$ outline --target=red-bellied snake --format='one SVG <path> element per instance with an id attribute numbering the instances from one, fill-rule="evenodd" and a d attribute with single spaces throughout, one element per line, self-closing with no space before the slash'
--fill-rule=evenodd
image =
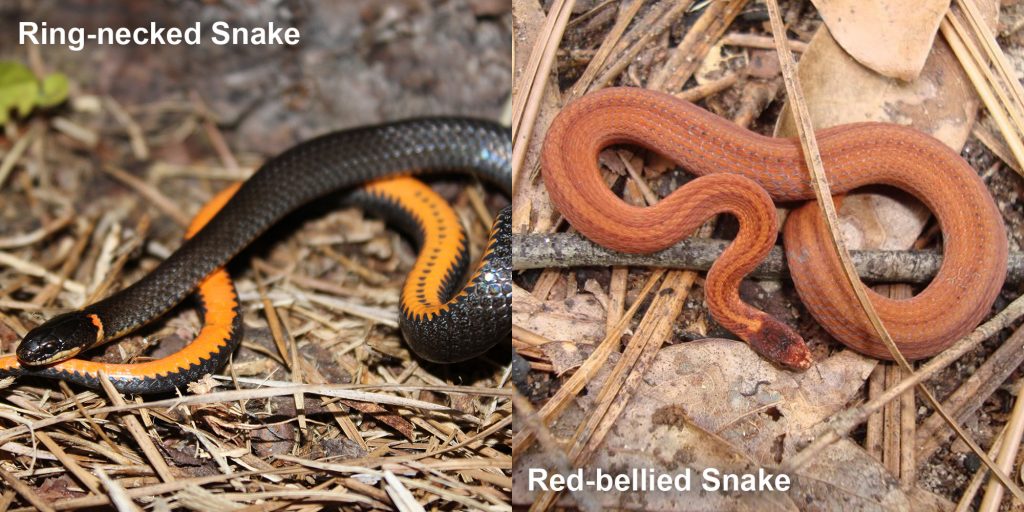
<path id="1" fill-rule="evenodd" d="M 611 88 L 587 95 L 564 108 L 549 127 L 542 153 L 543 180 L 555 205 L 575 229 L 598 244 L 618 251 L 638 253 L 661 250 L 690 235 L 705 219 L 722 212 L 738 218 L 739 233 L 708 273 L 704 292 L 708 307 L 715 319 L 770 359 L 799 369 L 810 365 L 810 354 L 801 337 L 785 324 L 741 301 L 737 284 L 766 254 L 777 238 L 773 203 L 814 199 L 799 140 L 762 136 L 739 127 L 689 103 L 661 93 L 635 88 Z M 1008 248 L 1002 217 L 980 177 L 962 158 L 938 140 L 909 128 L 887 123 L 854 123 L 817 131 L 820 152 L 833 194 L 840 194 L 871 184 L 894 186 L 916 196 L 934 213 L 942 229 L 944 258 L 939 273 L 925 289 L 910 299 L 894 300 L 867 290 L 884 325 L 908 360 L 934 356 L 971 330 L 987 315 L 1005 280 Z M 859 304 L 842 270 L 817 203 L 812 201 L 792 211 L 783 230 L 786 254 L 797 291 L 811 314 L 831 335 L 854 350 L 880 359 L 892 358 Z M 597 153 L 615 144 L 633 144 L 661 153 L 698 177 L 648 208 L 632 206 L 615 196 L 601 177 Z"/>

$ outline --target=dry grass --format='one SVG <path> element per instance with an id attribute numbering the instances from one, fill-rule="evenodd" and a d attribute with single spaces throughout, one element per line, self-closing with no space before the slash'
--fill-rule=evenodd
<path id="1" fill-rule="evenodd" d="M 187 396 L 145 400 L 29 379 L 5 382 L 0 394 L 0 475 L 7 484 L 0 496 L 0 510 L 75 510 L 112 504 L 121 510 L 190 510 L 449 509 L 505 510 L 509 499 L 511 405 L 507 363 L 489 358 L 450 367 L 422 364 L 410 354 L 396 327 L 398 290 L 415 256 L 412 246 L 382 222 L 358 210 L 326 206 L 291 218 L 232 267 L 245 311 L 246 337 L 221 378 L 202 381 Z M 52 116 L 6 126 L 0 186 L 0 352 L 10 352 L 27 329 L 58 310 L 79 307 L 142 276 L 179 244 L 182 223 L 217 191 L 251 171 L 262 158 L 257 155 L 234 155 L 198 101 L 128 106 L 79 95 L 73 105 L 89 104 L 99 109 L 68 108 L 61 128 Z M 195 312 L 186 306 L 98 356 L 123 363 L 181 348 L 200 328 Z M 439 185 L 469 228 L 477 256 L 497 204 L 461 183 Z M 82 141 L 103 140 L 95 149 Z"/>

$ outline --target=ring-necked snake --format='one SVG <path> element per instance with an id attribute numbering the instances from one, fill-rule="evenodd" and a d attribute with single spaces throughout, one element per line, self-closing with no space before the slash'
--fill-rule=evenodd
<path id="1" fill-rule="evenodd" d="M 673 96 L 636 88 L 612 88 L 587 95 L 565 107 L 550 125 L 542 152 L 543 179 L 553 202 L 574 228 L 598 244 L 624 252 L 652 252 L 666 248 L 692 233 L 704 220 L 719 212 L 736 216 L 741 226 L 735 240 L 714 264 L 706 279 L 705 298 L 715 319 L 773 361 L 804 369 L 810 364 L 810 354 L 799 335 L 783 323 L 743 302 L 738 293 L 739 281 L 764 258 L 778 236 L 773 201 L 804 201 L 815 198 L 799 141 L 758 135 Z M 890 185 L 915 195 L 934 213 L 943 231 L 943 264 L 932 282 L 912 299 L 898 300 L 867 291 L 882 321 L 907 359 L 919 359 L 936 354 L 973 329 L 989 313 L 1006 277 L 1008 243 L 1002 217 L 982 179 L 960 156 L 938 140 L 911 128 L 883 123 L 855 123 L 821 130 L 817 136 L 832 192 L 842 193 L 871 184 Z M 832 336 L 857 351 L 885 360 L 892 357 L 864 312 L 844 274 L 816 201 L 791 211 L 783 232 L 786 255 L 797 291 L 809 311 Z M 601 176 L 597 154 L 609 145 L 637 144 L 665 155 L 699 177 L 647 208 L 629 205 L 614 195 Z"/>
<path id="2" fill-rule="evenodd" d="M 251 178 L 222 192 L 205 206 L 194 219 L 182 246 L 144 278 L 106 299 L 76 311 L 59 315 L 27 333 L 15 355 L 0 358 L 0 375 L 30 375 L 61 379 L 95 388 L 99 386 L 100 370 L 105 371 L 116 388 L 123 392 L 154 393 L 171 391 L 221 367 L 239 342 L 242 323 L 235 289 L 223 266 L 262 233 L 293 210 L 331 192 L 366 185 L 345 198 L 383 214 L 410 234 L 421 250 L 402 290 L 399 325 L 406 339 L 417 355 L 434 362 L 457 362 L 475 357 L 511 337 L 511 305 L 510 206 L 498 213 L 478 267 L 458 291 L 468 260 L 468 248 L 462 228 L 450 206 L 427 186 L 406 175 L 464 171 L 498 186 L 511 196 L 511 137 L 508 129 L 486 121 L 456 118 L 424 118 L 335 132 L 304 142 L 267 161 Z M 161 316 L 197 289 L 205 327 L 191 344 L 171 356 L 142 363 L 117 365 L 72 358 L 78 353 L 132 331 Z"/>

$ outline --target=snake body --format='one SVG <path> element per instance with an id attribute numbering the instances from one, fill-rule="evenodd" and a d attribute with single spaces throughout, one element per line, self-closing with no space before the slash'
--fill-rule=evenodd
<path id="1" fill-rule="evenodd" d="M 587 95 L 564 108 L 549 128 L 541 155 L 544 182 L 556 207 L 578 231 L 600 245 L 624 252 L 642 253 L 661 250 L 690 235 L 707 217 L 725 212 L 739 219 L 739 235 L 709 271 L 705 288 L 706 302 L 715 319 L 771 359 L 802 369 L 810 364 L 810 355 L 800 336 L 781 322 L 741 301 L 737 289 L 738 282 L 762 259 L 777 238 L 773 202 L 809 201 L 815 197 L 798 140 L 766 137 L 741 128 L 694 105 L 662 93 L 633 88 L 611 88 Z M 916 196 L 934 213 L 942 229 L 944 258 L 940 271 L 927 287 L 911 299 L 895 300 L 867 291 L 881 319 L 908 360 L 934 356 L 974 328 L 987 315 L 1005 280 L 1008 248 L 1002 217 L 980 177 L 962 158 L 938 140 L 910 128 L 884 123 L 855 123 L 816 131 L 822 159 L 832 191 L 838 195 L 871 184 L 894 186 Z M 810 313 L 833 337 L 857 351 L 881 359 L 892 357 L 877 335 L 844 276 L 817 203 L 810 202 L 793 210 L 783 229 L 785 250 L 797 291 Z M 597 159 L 599 151 L 614 144 L 633 144 L 661 153 L 698 177 L 650 207 L 634 207 L 615 196 L 602 179 Z"/>
<path id="2" fill-rule="evenodd" d="M 486 121 L 457 118 L 425 118 L 335 132 L 304 142 L 267 161 L 249 180 L 220 194 L 202 210 L 187 234 L 187 241 L 156 268 L 137 282 L 106 299 L 76 311 L 59 315 L 26 334 L 15 357 L 0 358 L 0 375 L 33 375 L 65 379 L 96 388 L 100 370 L 107 371 L 118 390 L 150 394 L 172 390 L 220 367 L 238 342 L 240 326 L 236 294 L 222 266 L 288 213 L 328 193 L 367 185 L 347 198 L 389 217 L 405 228 L 420 246 L 420 255 L 403 289 L 399 324 L 414 352 L 434 362 L 454 362 L 476 357 L 511 335 L 510 207 L 506 207 L 495 220 L 479 265 L 459 291 L 468 258 L 466 239 L 451 208 L 426 186 L 403 175 L 464 171 L 498 186 L 511 195 L 511 137 L 508 129 Z M 205 328 L 191 345 L 171 357 L 139 364 L 111 365 L 69 358 L 89 348 L 124 335 L 161 316 L 198 288 Z"/>

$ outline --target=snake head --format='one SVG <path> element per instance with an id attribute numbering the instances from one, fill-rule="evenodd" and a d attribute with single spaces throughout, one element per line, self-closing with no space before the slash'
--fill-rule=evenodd
<path id="1" fill-rule="evenodd" d="M 762 319 L 760 329 L 751 335 L 748 341 L 752 348 L 770 361 L 795 370 L 805 370 L 811 366 L 812 358 L 809 349 L 802 338 L 797 333 L 781 322 L 765 314 Z"/>
<path id="2" fill-rule="evenodd" d="M 20 363 L 29 366 L 45 365 L 65 360 L 94 345 L 103 339 L 102 324 L 97 316 L 77 311 L 56 316 L 27 333 L 17 348 L 17 356 Z"/>

